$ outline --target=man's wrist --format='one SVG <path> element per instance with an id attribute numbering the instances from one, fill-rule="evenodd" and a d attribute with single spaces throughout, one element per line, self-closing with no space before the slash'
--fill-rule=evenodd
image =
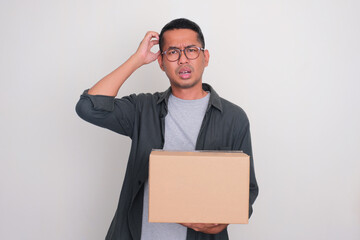
<path id="1" fill-rule="evenodd" d="M 133 69 L 134 71 L 138 69 L 139 68 L 144 65 L 144 63 L 143 58 L 136 53 L 132 54 L 128 60 L 128 62 L 132 65 L 134 69 Z"/>

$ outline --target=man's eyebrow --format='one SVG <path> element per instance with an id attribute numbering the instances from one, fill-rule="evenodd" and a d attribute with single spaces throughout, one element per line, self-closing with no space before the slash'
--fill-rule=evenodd
<path id="1" fill-rule="evenodd" d="M 179 48 L 174 46 L 170 46 L 168 49 L 168 50 L 171 49 L 179 49 Z M 183 48 L 193 47 L 197 45 L 193 44 L 191 45 L 186 46 Z"/>

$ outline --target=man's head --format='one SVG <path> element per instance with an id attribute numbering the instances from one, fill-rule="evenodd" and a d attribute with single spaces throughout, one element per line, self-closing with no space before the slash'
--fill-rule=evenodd
<path id="1" fill-rule="evenodd" d="M 164 33 L 167 31 L 177 29 L 188 29 L 192 30 L 197 33 L 197 38 L 202 48 L 205 48 L 205 42 L 203 34 L 199 26 L 194 22 L 184 18 L 181 18 L 173 20 L 165 25 L 162 29 L 160 33 L 159 40 L 159 44 L 160 52 L 162 52 L 167 49 L 163 49 L 164 43 Z"/>
<path id="2" fill-rule="evenodd" d="M 209 58 L 209 54 L 208 50 L 204 49 L 205 44 L 203 35 L 199 26 L 195 23 L 186 19 L 176 19 L 167 24 L 162 30 L 159 39 L 160 48 L 161 54 L 158 58 L 159 66 L 166 74 L 170 81 L 173 92 L 177 90 L 192 89 L 202 91 L 202 77 L 204 69 L 208 64 Z"/>

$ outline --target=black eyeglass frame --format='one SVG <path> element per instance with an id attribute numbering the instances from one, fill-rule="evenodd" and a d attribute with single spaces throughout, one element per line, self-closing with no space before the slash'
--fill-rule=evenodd
<path id="1" fill-rule="evenodd" d="M 190 45 L 192 46 L 188 46 L 183 49 L 174 48 L 170 48 L 165 51 L 162 52 L 162 55 L 165 55 L 168 61 L 173 62 L 178 61 L 181 57 L 182 52 L 184 52 L 184 56 L 185 55 L 187 59 L 192 60 L 197 59 L 199 57 L 200 53 L 200 51 L 204 51 L 205 49 L 201 47 Z M 186 51 L 184 51 L 190 48 L 197 48 L 199 50 L 199 54 L 194 58 L 190 58 L 186 55 Z M 166 53 L 171 50 L 175 50 L 179 52 L 179 56 L 178 57 L 176 60 L 169 60 L 167 55 Z"/>

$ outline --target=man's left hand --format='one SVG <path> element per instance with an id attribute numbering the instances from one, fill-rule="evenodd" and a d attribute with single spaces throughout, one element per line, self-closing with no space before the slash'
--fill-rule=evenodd
<path id="1" fill-rule="evenodd" d="M 192 229 L 196 231 L 202 232 L 208 234 L 215 234 L 219 233 L 225 229 L 228 225 L 229 224 L 213 224 L 195 223 L 179 223 L 184 226 Z"/>

